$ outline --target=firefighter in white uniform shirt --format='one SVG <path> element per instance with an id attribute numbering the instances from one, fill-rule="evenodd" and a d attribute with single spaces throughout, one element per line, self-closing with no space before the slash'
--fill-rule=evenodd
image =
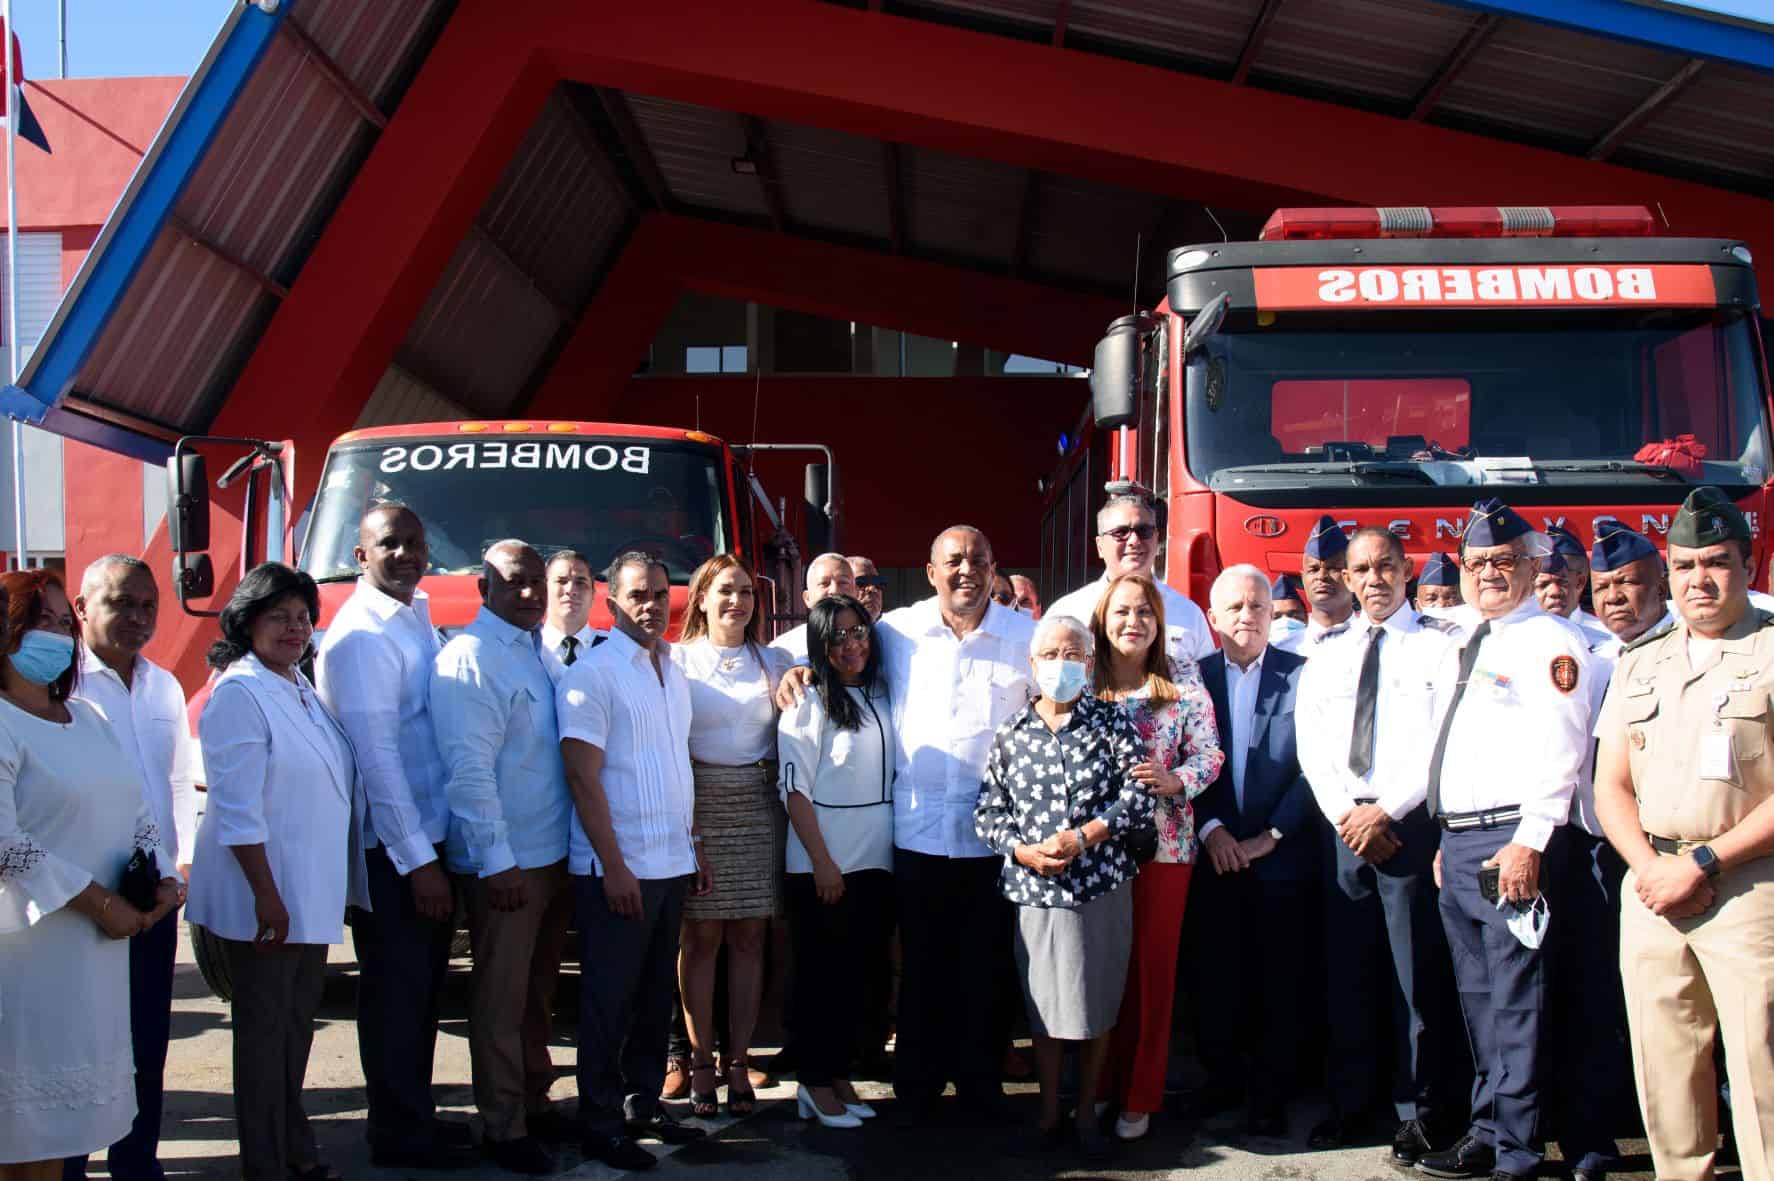
<path id="1" fill-rule="evenodd" d="M 1340 524 L 1327 514 L 1318 520 L 1306 541 L 1302 554 L 1300 578 L 1308 610 L 1305 628 L 1276 643 L 1279 648 L 1310 658 L 1322 644 L 1348 631 L 1354 610 L 1354 600 L 1346 582 L 1348 538 Z"/>
<path id="2" fill-rule="evenodd" d="M 1153 579 L 1164 601 L 1167 651 L 1173 660 L 1198 660 L 1216 649 L 1212 631 L 1201 608 L 1153 573 L 1161 542 L 1153 509 L 1145 497 L 1128 494 L 1112 495 L 1097 514 L 1097 549 L 1106 569 L 1101 579 L 1061 597 L 1045 608 L 1044 615 L 1065 615 L 1089 623 L 1110 581 L 1117 577 L 1136 574 Z"/>
<path id="3" fill-rule="evenodd" d="M 1479 617 L 1457 659 L 1444 660 L 1441 683 L 1449 701 L 1431 753 L 1427 804 L 1443 828 L 1438 859 L 1442 912 L 1476 1069 L 1468 1133 L 1448 1151 L 1423 1156 L 1416 1167 L 1433 1177 L 1532 1177 L 1543 1158 L 1540 1046 L 1548 988 L 1543 941 L 1551 910 L 1541 892 L 1546 860 L 1556 859 L 1575 786 L 1589 748 L 1589 649 L 1576 625 L 1545 612 L 1531 594 L 1539 562 L 1552 548 L 1519 514 L 1493 498 L 1474 505 L 1460 544 L 1464 599 Z"/>

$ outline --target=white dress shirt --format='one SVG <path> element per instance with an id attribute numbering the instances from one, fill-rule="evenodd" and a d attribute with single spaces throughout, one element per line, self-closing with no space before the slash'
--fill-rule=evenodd
<path id="1" fill-rule="evenodd" d="M 778 737 L 781 794 L 785 807 L 790 793 L 799 793 L 813 804 L 821 839 L 841 873 L 892 868 L 894 829 L 892 786 L 894 746 L 890 700 L 885 692 L 869 698 L 859 686 L 844 690 L 857 705 L 862 721 L 856 730 L 842 730 L 832 724 L 817 690 L 810 685 L 799 707 L 781 718 Z M 812 873 L 812 862 L 792 823 L 787 834 L 785 868 L 788 873 Z"/>
<path id="2" fill-rule="evenodd" d="M 1167 651 L 1172 660 L 1192 659 L 1198 662 L 1216 649 L 1214 634 L 1202 610 L 1191 600 L 1154 576 L 1153 580 L 1164 603 Z M 1110 580 L 1106 573 L 1098 580 L 1060 598 L 1044 609 L 1043 616 L 1067 615 L 1089 626 Z"/>
<path id="3" fill-rule="evenodd" d="M 197 785 L 200 760 L 196 739 L 191 735 L 183 692 L 172 674 L 141 655 L 136 657 L 130 684 L 126 687 L 121 677 L 84 644 L 81 648 L 82 664 L 76 697 L 91 704 L 111 727 L 142 778 L 144 801 L 162 836 L 162 847 L 178 864 L 188 864 L 194 854 L 198 814 Z"/>
<path id="4" fill-rule="evenodd" d="M 1611 676 L 1612 665 L 1617 662 L 1629 641 L 1624 641 L 1610 632 L 1606 638 L 1592 645 L 1591 651 L 1592 656 L 1607 660 Z M 1647 636 L 1675 624 L 1675 616 L 1667 608 L 1661 617 L 1636 638 Z M 1602 688 L 1607 686 L 1604 678 Z"/>
<path id="5" fill-rule="evenodd" d="M 979 626 L 960 640 L 943 620 L 934 597 L 884 615 L 875 628 L 891 698 L 896 750 L 893 790 L 896 846 L 909 851 L 947 857 L 995 857 L 975 832 L 974 813 L 996 729 L 1036 696 L 1028 655 L 1036 621 L 991 601 Z"/>
<path id="6" fill-rule="evenodd" d="M 540 659 L 537 633 L 518 629 L 483 606 L 470 624 L 447 643 L 437 657 L 431 685 L 431 714 L 447 772 L 446 795 L 452 816 L 445 854 L 450 871 L 488 877 L 511 868 L 541 868 L 566 858 L 571 805 L 559 749 L 553 685 Z"/>
<path id="7" fill-rule="evenodd" d="M 1583 634 L 1592 650 L 1614 638 L 1605 624 L 1598 617 L 1578 607 L 1567 618 L 1576 625 Z"/>
<path id="8" fill-rule="evenodd" d="M 779 635 L 768 647 L 787 657 L 792 665 L 805 665 L 809 663 L 807 630 L 806 624 L 802 624 Z"/>
<path id="9" fill-rule="evenodd" d="M 1357 624 L 1358 617 L 1355 613 L 1341 622 L 1330 625 L 1323 624 L 1314 617 L 1309 616 L 1304 629 L 1285 637 L 1274 645 L 1278 648 L 1311 660 L 1329 643 L 1345 635 Z"/>
<path id="10" fill-rule="evenodd" d="M 718 647 L 706 634 L 693 641 L 672 645 L 671 658 L 688 681 L 691 705 L 688 739 L 690 757 L 697 762 L 733 767 L 754 764 L 776 757 L 777 713 L 773 696 L 776 685 L 791 663 L 786 654 L 746 643 L 733 648 Z"/>
<path id="11" fill-rule="evenodd" d="M 565 662 L 567 634 L 545 621 L 540 630 L 540 649 L 544 664 L 553 684 L 558 686 L 568 666 Z M 586 656 L 592 648 L 603 642 L 607 634 L 593 629 L 588 624 L 581 627 L 572 637 L 576 642 L 574 653 L 575 664 Z"/>
<path id="12" fill-rule="evenodd" d="M 315 658 L 317 690 L 353 742 L 369 803 L 365 846 L 383 845 L 393 865 L 402 876 L 437 859 L 436 848 L 447 837 L 449 814 L 445 788 L 447 775 L 435 734 L 429 704 L 431 680 L 440 643 L 431 621 L 426 593 L 418 590 L 409 606 L 360 579 L 326 631 Z"/>
<path id="13" fill-rule="evenodd" d="M 600 777 L 615 837 L 626 866 L 636 878 L 652 880 L 679 877 L 697 871 L 693 845 L 694 789 L 688 744 L 692 709 L 689 683 L 662 640 L 656 674 L 651 653 L 617 628 L 592 654 L 569 669 L 556 694 L 562 739 L 580 740 L 603 751 L 604 759 Z M 604 870 L 575 811 L 571 827 L 569 869 L 572 874 L 602 876 Z"/>
<path id="14" fill-rule="evenodd" d="M 1610 633 L 1606 640 L 1593 645 L 1591 649 L 1593 672 L 1588 688 L 1592 740 L 1601 736 L 1596 730 L 1614 670 L 1628 642 Z M 1595 811 L 1594 773 L 1596 743 L 1591 741 L 1573 797 L 1569 822 L 1576 824 L 1592 837 L 1606 837 Z M 1640 639 L 1674 624 L 1674 617 L 1666 610 L 1660 619 L 1640 634 Z"/>
<path id="15" fill-rule="evenodd" d="M 370 907 L 362 866 L 361 829 L 364 802 L 347 737 L 299 671 L 292 683 L 249 654 L 235 661 L 217 681 L 198 726 L 208 775 L 208 804 L 193 859 L 187 917 L 223 939 L 251 942 L 259 932 L 254 896 L 232 848 L 261 844 L 290 921 L 287 941 L 296 945 L 341 943 L 346 906 Z"/>
<path id="16" fill-rule="evenodd" d="M 1500 809 L 1519 805 L 1523 814 L 1510 841 L 1542 852 L 1556 827 L 1565 823 L 1590 744 L 1590 678 L 1596 675 L 1584 635 L 1570 620 L 1546 613 L 1531 596 L 1508 615 L 1490 622 L 1490 633 L 1483 639 L 1469 685 L 1457 706 L 1442 765 L 1439 797 L 1442 814 Z M 1450 701 L 1458 677 L 1459 649 L 1453 649 L 1443 660 L 1438 693 Z M 1568 693 L 1554 685 L 1554 664 L 1566 656 L 1576 664 L 1578 680 Z"/>
<path id="17" fill-rule="evenodd" d="M 1396 821 L 1423 803 L 1427 788 L 1427 772 L 1443 708 L 1438 680 L 1443 661 L 1460 646 L 1453 633 L 1424 626 L 1417 611 L 1403 605 L 1380 624 L 1379 677 L 1372 766 L 1366 775 L 1355 776 L 1348 763 L 1361 675 L 1373 624 L 1364 616 L 1355 616 L 1348 631 L 1324 643 L 1302 671 L 1298 693 L 1296 732 L 1300 763 L 1322 813 L 1333 825 L 1341 822 L 1358 800 L 1374 801 Z"/>

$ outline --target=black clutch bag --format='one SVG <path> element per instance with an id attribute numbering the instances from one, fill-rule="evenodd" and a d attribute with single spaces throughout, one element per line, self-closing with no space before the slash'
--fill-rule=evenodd
<path id="1" fill-rule="evenodd" d="M 1144 864 L 1153 860 L 1157 855 L 1159 840 L 1156 822 L 1149 822 L 1133 829 L 1120 838 L 1127 853 L 1137 864 Z"/>
<path id="2" fill-rule="evenodd" d="M 126 902 L 141 912 L 148 913 L 154 911 L 159 885 L 159 876 L 149 853 L 138 847 L 126 865 L 117 892 Z"/>

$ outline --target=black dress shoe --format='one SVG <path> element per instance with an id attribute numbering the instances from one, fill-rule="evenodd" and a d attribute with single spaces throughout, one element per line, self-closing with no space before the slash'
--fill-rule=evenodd
<path id="1" fill-rule="evenodd" d="M 1495 1150 L 1482 1144 L 1469 1133 L 1446 1151 L 1426 1154 L 1418 1158 L 1416 1168 L 1427 1175 L 1450 1179 L 1491 1178 L 1497 1171 Z"/>
<path id="2" fill-rule="evenodd" d="M 983 1094 L 962 1098 L 958 1104 L 961 1117 L 964 1122 L 977 1127 L 1006 1127 L 1022 1122 L 1011 1110 L 1002 1095 Z"/>
<path id="3" fill-rule="evenodd" d="M 1280 1137 L 1286 1135 L 1286 1125 L 1284 1115 L 1279 1109 L 1266 1107 L 1262 1108 L 1253 1107 L 1248 1115 L 1246 1129 L 1248 1135 L 1263 1137 Z"/>
<path id="4" fill-rule="evenodd" d="M 894 1120 L 896 1128 L 901 1131 L 926 1130 L 943 1122 L 944 1112 L 940 1099 L 933 1096 L 899 1097 L 895 1102 Z"/>
<path id="5" fill-rule="evenodd" d="M 552 1156 L 538 1140 L 528 1136 L 505 1141 L 488 1141 L 483 1144 L 483 1151 L 488 1158 L 506 1170 L 528 1175 L 541 1176 L 555 1172 L 555 1162 Z"/>
<path id="6" fill-rule="evenodd" d="M 471 1147 L 440 1144 L 432 1144 L 418 1147 L 394 1149 L 372 1149 L 370 1156 L 372 1165 L 379 1168 L 430 1170 L 450 1170 L 464 1168 L 479 1163 Z"/>
<path id="7" fill-rule="evenodd" d="M 653 1138 L 667 1144 L 679 1145 L 697 1142 L 705 1138 L 707 1133 L 704 1129 L 682 1123 L 662 1110 L 646 1119 L 624 1121 L 625 1131 L 634 1138 Z"/>
<path id="8" fill-rule="evenodd" d="M 634 1171 L 650 1169 L 657 1163 L 656 1158 L 627 1135 L 589 1137 L 581 1142 L 582 1155 L 588 1159 L 595 1159 L 613 1168 Z"/>
<path id="9" fill-rule="evenodd" d="M 1596 1166 L 1592 1167 L 1579 1167 L 1574 1169 L 1572 1175 L 1573 1181 L 1606 1181 L 1609 1172 L 1605 1166 Z"/>
<path id="10" fill-rule="evenodd" d="M 581 1137 L 584 1131 L 575 1119 L 559 1111 L 553 1109 L 526 1114 L 526 1126 L 530 1135 L 542 1141 L 553 1143 L 569 1143 Z"/>
<path id="11" fill-rule="evenodd" d="M 1426 1130 L 1420 1121 L 1413 1119 L 1402 1122 L 1395 1131 L 1389 1156 L 1393 1163 L 1405 1167 L 1413 1166 L 1423 1157 L 1434 1151 Z"/>
<path id="12" fill-rule="evenodd" d="M 436 1118 L 433 1122 L 433 1142 L 446 1148 L 470 1149 L 475 1145 L 470 1125 L 464 1122 Z"/>
<path id="13" fill-rule="evenodd" d="M 1178 1112 L 1184 1119 L 1204 1119 L 1233 1110 L 1242 1105 L 1243 1097 L 1239 1091 L 1218 1087 L 1203 1087 L 1183 1094 L 1178 1101 Z"/>
<path id="14" fill-rule="evenodd" d="M 1308 1147 L 1317 1150 L 1342 1148 L 1360 1140 L 1368 1133 L 1369 1125 L 1365 1118 L 1355 1115 L 1335 1114 L 1313 1126 L 1307 1138 Z"/>
<path id="15" fill-rule="evenodd" d="M 1074 1125 L 1074 1132 L 1080 1157 L 1089 1164 L 1102 1164 L 1112 1159 L 1114 1155 L 1113 1142 L 1093 1123 L 1089 1125 Z"/>

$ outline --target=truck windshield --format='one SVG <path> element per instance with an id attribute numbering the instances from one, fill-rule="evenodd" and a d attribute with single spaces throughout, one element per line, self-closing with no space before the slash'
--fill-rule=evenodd
<path id="1" fill-rule="evenodd" d="M 1708 483 L 1729 486 L 1760 485 L 1770 469 L 1763 389 L 1750 315 L 1741 311 L 1637 309 L 1551 312 L 1284 313 L 1233 317 L 1188 364 L 1185 426 L 1191 473 L 1221 491 L 1338 487 L 1411 488 L 1484 484 Z"/>
<path id="2" fill-rule="evenodd" d="M 616 554 L 628 550 L 648 551 L 666 562 L 673 583 L 686 583 L 697 564 L 730 547 L 720 452 L 706 447 L 635 437 L 553 436 L 539 440 L 453 437 L 388 437 L 336 447 L 329 454 L 303 549 L 302 567 L 319 581 L 357 576 L 353 554 L 360 518 L 372 503 L 394 500 L 414 508 L 427 527 L 431 574 L 479 574 L 483 551 L 494 542 L 516 537 L 547 554 L 563 548 L 580 551 L 599 573 Z"/>

